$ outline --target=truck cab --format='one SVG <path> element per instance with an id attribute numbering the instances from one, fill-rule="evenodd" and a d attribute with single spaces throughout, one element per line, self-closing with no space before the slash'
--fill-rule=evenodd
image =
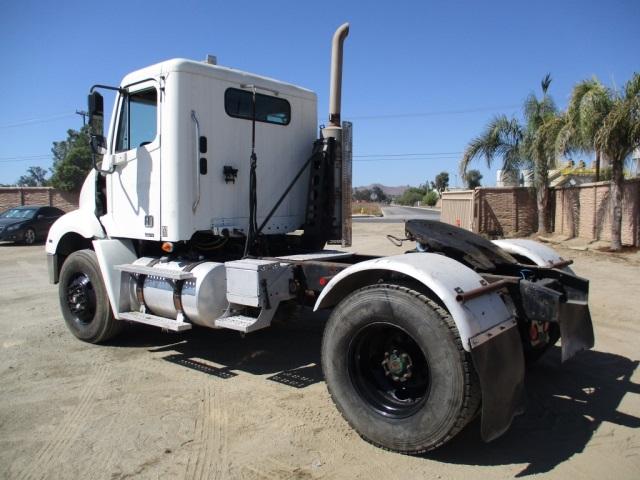
<path id="1" fill-rule="evenodd" d="M 99 219 L 109 236 L 171 242 L 188 241 L 198 231 L 224 232 L 231 236 L 244 236 L 249 224 L 249 176 L 252 130 L 255 126 L 255 148 L 258 155 L 256 174 L 259 179 L 257 221 L 261 222 L 286 186 L 291 176 L 310 155 L 317 132 L 316 96 L 313 92 L 290 84 L 217 65 L 182 59 L 172 59 L 131 73 L 122 80 L 113 109 L 107 135 L 106 151 L 101 160 L 101 170 L 111 172 L 103 177 L 106 205 Z M 265 227 L 265 232 L 288 233 L 301 228 L 305 220 L 306 185 L 299 183 L 294 187 Z M 252 107 L 255 95 L 255 125 L 252 120 Z"/>

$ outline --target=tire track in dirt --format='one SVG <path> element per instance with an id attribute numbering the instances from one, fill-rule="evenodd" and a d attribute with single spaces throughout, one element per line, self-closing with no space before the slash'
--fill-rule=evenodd
<path id="1" fill-rule="evenodd" d="M 202 399 L 195 424 L 195 439 L 194 446 L 197 450 L 189 457 L 185 474 L 185 479 L 192 480 L 200 480 L 223 479 L 227 472 L 229 463 L 228 454 L 228 441 L 227 437 L 228 423 L 228 415 L 227 406 L 224 401 L 224 395 L 220 389 L 214 390 L 211 385 L 205 385 L 202 390 Z"/>
<path id="2" fill-rule="evenodd" d="M 122 395 L 123 401 L 118 407 L 118 411 L 113 414 L 108 423 L 104 428 L 110 438 L 115 439 L 118 444 L 123 434 L 122 423 L 126 424 L 131 421 L 128 416 L 122 414 L 122 412 L 131 412 L 130 408 L 136 404 L 132 401 L 139 396 L 134 395 L 130 392 Z M 105 474 L 112 471 L 115 466 L 116 460 L 120 453 L 117 448 L 108 448 L 108 455 L 102 455 L 101 460 L 92 466 L 91 470 L 87 476 L 92 479 L 94 475 Z M 123 373 L 118 372 L 118 383 L 123 386 L 122 392 L 127 392 L 127 387 L 130 383 L 133 377 L 130 369 L 125 368 Z M 113 437 L 109 432 L 118 432 Z"/>
<path id="3" fill-rule="evenodd" d="M 64 417 L 60 425 L 54 432 L 52 436 L 35 456 L 28 469 L 17 477 L 23 479 L 41 479 L 47 477 L 52 466 L 59 462 L 60 457 L 67 448 L 79 435 L 94 405 L 93 401 L 98 388 L 103 384 L 108 372 L 107 365 L 100 367 L 85 385 L 80 394 L 78 404 L 73 406 L 71 411 Z"/>

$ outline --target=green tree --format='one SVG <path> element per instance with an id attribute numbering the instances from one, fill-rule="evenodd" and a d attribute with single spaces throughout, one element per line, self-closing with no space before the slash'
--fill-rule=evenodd
<path id="1" fill-rule="evenodd" d="M 481 180 L 483 177 L 479 170 L 473 169 L 467 171 L 463 177 L 467 187 L 470 190 L 475 188 L 481 186 Z"/>
<path id="2" fill-rule="evenodd" d="M 572 152 L 580 153 L 595 152 L 596 181 L 600 181 L 601 151 L 596 146 L 595 141 L 597 131 L 612 108 L 613 103 L 609 90 L 596 78 L 580 82 L 574 86 L 566 113 L 566 122 L 560 134 L 561 147 L 564 152 Z"/>
<path id="3" fill-rule="evenodd" d="M 515 118 L 509 118 L 503 115 L 493 118 L 478 137 L 472 139 L 465 150 L 459 166 L 461 175 L 465 179 L 468 167 L 473 160 L 484 158 L 489 169 L 496 157 L 501 158 L 503 171 L 512 172 L 524 166 L 534 166 L 534 183 L 536 187 L 539 220 L 538 233 L 548 233 L 549 201 L 548 171 L 557 157 L 542 149 L 542 145 L 556 144 L 550 137 L 552 133 L 558 134 L 557 128 L 545 128 L 544 141 L 540 139 L 536 142 L 540 130 L 545 123 L 553 120 L 555 126 L 556 108 L 552 98 L 547 93 L 552 80 L 548 73 L 541 81 L 542 96 L 540 99 L 533 93 L 528 96 L 523 105 L 524 126 Z M 536 144 L 540 150 L 536 153 Z M 540 162 L 535 169 L 536 161 Z"/>
<path id="4" fill-rule="evenodd" d="M 388 198 L 380 186 L 376 185 L 372 187 L 371 195 L 371 199 L 377 202 L 379 202 L 383 203 L 388 202 Z"/>
<path id="5" fill-rule="evenodd" d="M 486 162 L 487 167 L 491 168 L 495 158 L 499 156 L 502 160 L 502 170 L 509 171 L 516 171 L 525 161 L 521 145 L 523 141 L 524 133 L 523 128 L 515 118 L 508 119 L 504 114 L 493 118 L 487 125 L 480 135 L 472 139 L 467 146 L 459 165 L 460 172 L 463 179 L 471 162 L 478 159 L 483 158 Z"/>
<path id="6" fill-rule="evenodd" d="M 438 174 L 435 178 L 435 180 L 432 184 L 432 188 L 436 190 L 440 196 L 448 187 L 449 183 L 449 174 L 443 171 Z"/>
<path id="7" fill-rule="evenodd" d="M 624 164 L 635 148 L 640 148 L 640 74 L 635 72 L 622 91 L 618 92 L 607 88 L 596 78 L 580 82 L 574 87 L 567 111 L 567 120 L 560 134 L 560 148 L 564 151 L 594 151 L 596 156 L 596 176 L 600 177 L 599 173 L 600 160 L 604 159 L 610 164 L 611 180 L 610 192 L 611 228 L 611 250 L 621 250 L 622 202 L 624 183 Z"/>
<path id="8" fill-rule="evenodd" d="M 54 157 L 51 181 L 51 185 L 58 189 L 66 191 L 78 191 L 81 187 L 85 179 L 87 174 L 92 168 L 92 156 L 89 143 L 88 126 L 84 126 L 79 132 L 70 128 L 67 132 L 67 139 L 59 142 L 53 142 L 52 153 Z"/>
<path id="9" fill-rule="evenodd" d="M 401 205 L 413 206 L 417 202 L 421 201 L 427 192 L 423 188 L 410 187 L 395 201 Z"/>
<path id="10" fill-rule="evenodd" d="M 640 74 L 635 73 L 625 86 L 623 92 L 611 94 L 612 106 L 595 136 L 595 147 L 605 155 L 610 162 L 612 175 L 610 191 L 611 219 L 611 250 L 621 250 L 622 205 L 624 184 L 624 175 L 623 171 L 625 160 L 630 156 L 634 149 L 640 147 Z"/>
<path id="11" fill-rule="evenodd" d="M 429 206 L 435 206 L 437 202 L 440 197 L 439 197 L 438 193 L 434 190 L 429 190 L 424 196 L 422 200 L 423 203 Z"/>
<path id="12" fill-rule="evenodd" d="M 538 211 L 538 233 L 544 235 L 549 233 L 549 201 L 550 197 L 549 184 L 549 169 L 554 168 L 557 162 L 558 143 L 559 135 L 566 122 L 566 117 L 561 114 L 551 114 L 546 117 L 544 121 L 535 132 L 531 141 L 530 150 L 530 154 L 534 162 L 534 184 L 536 187 L 536 195 Z"/>
<path id="13" fill-rule="evenodd" d="M 19 178 L 16 183 L 19 186 L 37 187 L 42 186 L 48 185 L 47 172 L 44 168 L 37 166 L 32 166 L 27 169 L 27 173 Z"/>
<path id="14" fill-rule="evenodd" d="M 359 201 L 370 201 L 372 191 L 366 188 L 358 188 L 353 190 L 353 199 Z"/>
<path id="15" fill-rule="evenodd" d="M 549 234 L 549 200 L 550 196 L 549 185 L 549 169 L 554 168 L 557 162 L 557 147 L 559 134 L 564 124 L 564 116 L 558 114 L 555 104 L 548 94 L 548 89 L 551 83 L 551 78 L 548 73 L 541 82 L 542 98 L 538 98 L 535 94 L 530 94 L 527 98 L 524 105 L 524 115 L 526 122 L 526 128 L 522 147 L 524 151 L 523 156 L 533 164 L 534 170 L 534 185 L 536 189 L 536 195 L 538 215 L 538 233 L 544 235 Z"/>

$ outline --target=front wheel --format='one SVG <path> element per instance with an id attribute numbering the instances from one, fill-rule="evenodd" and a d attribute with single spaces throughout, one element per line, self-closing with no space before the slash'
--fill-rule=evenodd
<path id="1" fill-rule="evenodd" d="M 91 343 L 98 343 L 106 341 L 114 337 L 121 330 L 121 323 L 113 317 L 108 297 L 95 252 L 87 249 L 72 253 L 63 264 L 60 274 L 59 289 L 59 300 L 62 313 L 68 328 L 78 339 Z"/>
<path id="2" fill-rule="evenodd" d="M 34 244 L 36 240 L 36 236 L 35 231 L 31 228 L 27 228 L 24 234 L 23 241 L 26 245 L 32 245 Z"/>
<path id="3" fill-rule="evenodd" d="M 446 311 L 421 293 L 398 285 L 381 284 L 363 288 L 346 297 L 334 310 L 326 326 L 322 348 L 322 366 L 328 389 L 336 406 L 353 428 L 367 441 L 390 450 L 413 454 L 435 449 L 455 436 L 477 413 L 480 401 L 479 384 L 470 359 L 463 349 L 454 323 Z"/>

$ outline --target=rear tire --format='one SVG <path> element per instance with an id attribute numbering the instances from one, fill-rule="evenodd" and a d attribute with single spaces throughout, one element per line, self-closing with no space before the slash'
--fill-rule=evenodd
<path id="1" fill-rule="evenodd" d="M 89 343 L 99 343 L 107 341 L 119 333 L 122 327 L 122 323 L 114 318 L 95 252 L 87 249 L 74 252 L 66 260 L 61 268 L 59 286 L 59 300 L 62 313 L 68 328 L 77 338 Z"/>
<path id="2" fill-rule="evenodd" d="M 345 298 L 334 310 L 326 326 L 322 347 L 322 366 L 328 389 L 335 404 L 349 424 L 367 441 L 383 448 L 404 453 L 416 454 L 437 448 L 455 436 L 477 413 L 480 402 L 479 384 L 469 356 L 463 349 L 455 324 L 446 311 L 421 293 L 398 285 L 381 284 L 360 289 Z"/>

